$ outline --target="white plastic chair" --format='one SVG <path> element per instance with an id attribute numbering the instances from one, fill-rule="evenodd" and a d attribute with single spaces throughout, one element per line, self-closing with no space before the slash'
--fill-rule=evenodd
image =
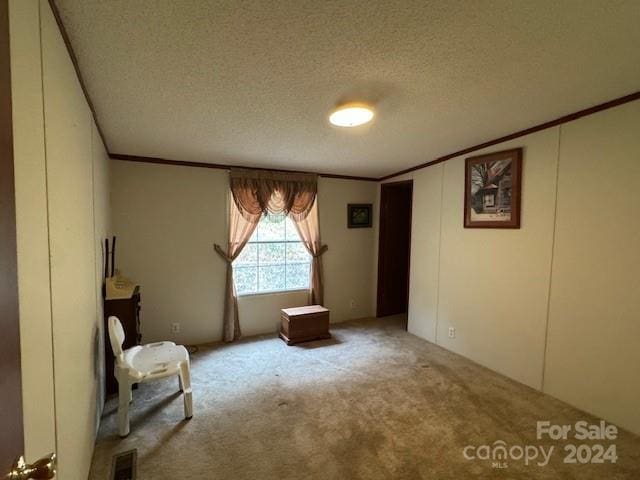
<path id="1" fill-rule="evenodd" d="M 118 409 L 119 433 L 121 437 L 126 437 L 129 433 L 129 404 L 132 400 L 132 388 L 133 384 L 148 382 L 171 376 L 178 376 L 180 388 L 183 394 L 185 419 L 190 419 L 193 415 L 191 382 L 190 377 L 190 362 L 188 352 L 184 346 L 176 345 L 172 342 L 161 342 L 138 346 L 123 351 L 122 347 L 125 337 L 124 330 L 118 318 L 111 315 L 108 319 L 109 336 L 115 359 L 114 373 L 119 385 L 119 400 Z"/>

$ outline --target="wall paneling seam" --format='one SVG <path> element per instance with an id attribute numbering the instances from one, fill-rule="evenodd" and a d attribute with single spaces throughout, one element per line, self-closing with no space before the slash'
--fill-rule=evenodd
<path id="1" fill-rule="evenodd" d="M 546 362 L 548 350 L 549 336 L 549 331 L 551 304 L 554 259 L 556 239 L 557 217 L 559 190 L 559 176 L 561 155 L 562 125 L 558 125 L 558 130 L 556 162 L 555 195 L 553 218 L 553 224 L 549 272 L 549 276 L 547 298 L 547 305 L 545 329 L 543 358 L 540 391 L 544 392 L 545 377 L 546 371 Z"/>
<path id="2" fill-rule="evenodd" d="M 51 336 L 52 374 L 54 427 L 55 451 L 59 450 L 59 443 L 57 423 L 57 409 L 55 354 L 54 330 L 53 311 L 53 294 L 52 275 L 51 252 L 50 219 L 49 194 L 49 181 L 48 164 L 47 145 L 46 114 L 44 88 L 44 63 L 42 33 L 43 24 L 42 21 L 42 2 L 38 2 L 38 33 L 39 37 L 41 89 L 42 107 L 44 167 L 45 181 L 46 220 L 46 226 L 47 244 L 49 265 L 48 266 L 49 277 L 48 281 L 49 285 L 49 309 Z"/>
<path id="3" fill-rule="evenodd" d="M 438 259 L 436 293 L 436 311 L 435 326 L 434 343 L 439 345 L 438 338 L 439 314 L 440 298 L 441 265 L 441 252 L 443 232 L 442 228 L 444 191 L 444 176 L 446 163 L 441 167 L 440 192 L 439 233 L 438 247 L 437 251 Z"/>

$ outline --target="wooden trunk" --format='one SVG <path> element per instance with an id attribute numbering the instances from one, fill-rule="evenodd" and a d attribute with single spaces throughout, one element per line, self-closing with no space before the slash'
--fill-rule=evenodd
<path id="1" fill-rule="evenodd" d="M 292 345 L 303 342 L 314 340 L 331 338 L 329 331 L 329 327 L 330 313 L 328 309 L 317 304 L 312 306 L 283 309 L 281 311 L 281 318 L 282 322 L 280 336 L 288 345 Z"/>

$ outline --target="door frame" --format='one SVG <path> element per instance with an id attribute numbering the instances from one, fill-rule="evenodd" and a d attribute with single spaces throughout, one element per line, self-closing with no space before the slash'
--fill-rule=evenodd
<path id="1" fill-rule="evenodd" d="M 407 270 L 407 306 L 409 299 L 410 276 L 411 264 L 411 248 L 413 201 L 413 179 L 399 181 L 382 183 L 380 185 L 379 225 L 378 240 L 378 255 L 377 260 L 378 264 L 377 281 L 376 312 L 376 317 L 382 317 L 380 307 L 385 283 L 381 281 L 386 274 L 383 264 L 380 260 L 386 253 L 386 246 L 383 242 L 383 235 L 387 227 L 386 222 L 386 218 L 383 214 L 383 197 L 385 190 L 403 185 L 409 185 L 412 193 L 410 201 L 409 220 L 409 241 L 408 252 L 409 260 Z"/>
<path id="2" fill-rule="evenodd" d="M 0 374 L 2 378 L 2 390 L 0 402 L 0 478 L 9 471 L 14 460 L 24 452 L 20 335 L 18 287 L 16 220 L 14 165 L 12 104 L 10 54 L 9 11 L 8 0 L 0 0 L 0 327 L 2 331 L 0 338 Z"/>

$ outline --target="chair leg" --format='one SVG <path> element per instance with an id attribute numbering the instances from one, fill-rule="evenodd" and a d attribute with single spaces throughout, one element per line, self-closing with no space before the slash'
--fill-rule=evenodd
<path id="1" fill-rule="evenodd" d="M 179 392 L 184 392 L 184 390 L 182 382 L 182 376 L 180 373 L 178 376 Z"/>
<path id="2" fill-rule="evenodd" d="M 186 361 L 181 363 L 180 368 L 180 375 L 179 375 L 183 393 L 184 406 L 185 418 L 188 419 L 192 418 L 193 414 L 192 395 L 191 383 L 190 374 L 190 365 L 188 361 Z"/>
<path id="3" fill-rule="evenodd" d="M 131 389 L 131 385 L 127 380 L 118 378 L 119 394 L 118 414 L 119 434 L 122 437 L 126 437 L 129 433 L 130 429 L 129 408 L 129 403 L 130 403 L 132 394 Z"/>

